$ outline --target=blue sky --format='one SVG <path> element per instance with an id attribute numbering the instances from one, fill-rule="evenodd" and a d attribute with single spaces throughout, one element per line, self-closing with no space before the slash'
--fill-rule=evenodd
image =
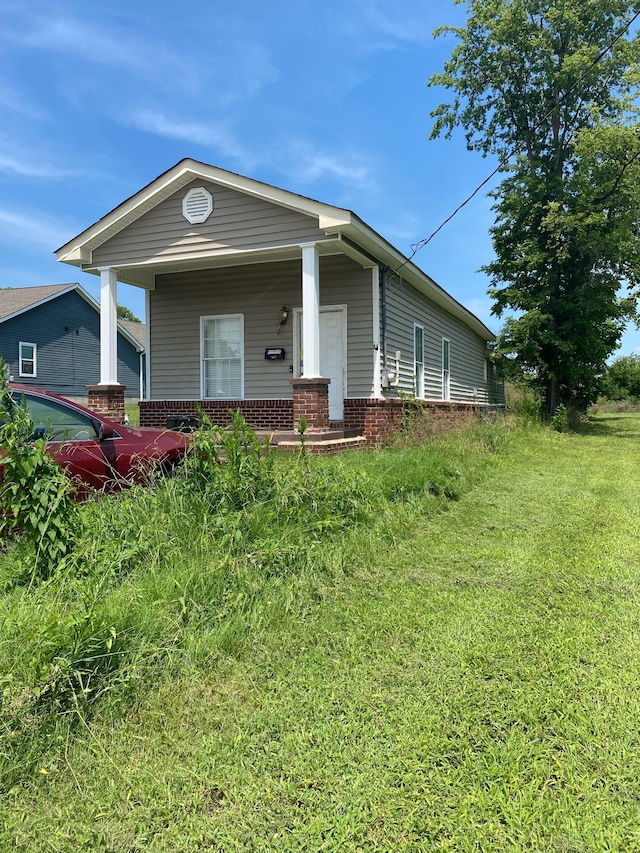
<path id="1" fill-rule="evenodd" d="M 0 142 L 0 286 L 25 286 L 78 281 L 97 297 L 97 278 L 55 261 L 53 251 L 184 157 L 192 157 L 353 211 L 407 255 L 411 244 L 429 235 L 494 168 L 495 163 L 467 150 L 460 132 L 453 141 L 429 141 L 430 112 L 448 93 L 425 86 L 430 74 L 441 69 L 455 42 L 450 38 L 433 39 L 432 30 L 444 23 L 462 24 L 465 9 L 443 0 L 269 0 L 192 0 L 188 4 L 165 0 L 94 3 L 78 0 L 2 0 L 0 27 L 2 66 Z M 481 193 L 415 257 L 415 262 L 496 332 L 501 322 L 491 316 L 487 277 L 476 271 L 493 257 L 488 230 L 493 221 L 489 200 Z M 118 300 L 143 317 L 143 292 L 120 284 Z M 640 350 L 640 330 L 628 330 L 618 355 Z"/>

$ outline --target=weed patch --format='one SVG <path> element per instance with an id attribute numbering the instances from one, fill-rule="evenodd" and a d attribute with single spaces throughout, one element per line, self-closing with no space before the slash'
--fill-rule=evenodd
<path id="1" fill-rule="evenodd" d="M 46 451 L 46 438 L 33 439 L 35 426 L 29 416 L 25 401 L 15 403 L 5 382 L 0 382 L 0 447 L 3 457 L 0 485 L 0 537 L 19 536 L 25 539 L 32 557 L 28 563 L 21 561 L 20 575 L 33 579 L 44 579 L 54 572 L 60 561 L 72 550 L 77 519 L 76 509 L 72 499 L 74 487 L 67 475 Z M 4 363 L 0 360 L 0 376 L 2 376 Z"/>

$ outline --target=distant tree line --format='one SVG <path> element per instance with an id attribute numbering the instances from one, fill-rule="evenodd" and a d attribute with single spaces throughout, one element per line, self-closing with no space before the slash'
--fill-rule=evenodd
<path id="1" fill-rule="evenodd" d="M 637 403 L 640 399 L 640 353 L 618 357 L 609 367 L 604 377 L 602 395 L 609 400 L 629 400 Z"/>

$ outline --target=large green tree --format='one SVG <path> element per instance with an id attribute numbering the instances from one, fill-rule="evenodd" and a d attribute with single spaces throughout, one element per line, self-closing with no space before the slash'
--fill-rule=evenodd
<path id="1" fill-rule="evenodd" d="M 435 35 L 453 34 L 458 40 L 443 70 L 428 81 L 453 91 L 454 100 L 435 109 L 432 136 L 450 136 L 456 126 L 465 128 L 468 149 L 499 157 L 505 177 L 493 193 L 496 222 L 491 230 L 496 259 L 483 269 L 490 274 L 494 313 L 515 312 L 505 323 L 499 345 L 543 396 L 550 416 L 560 403 L 582 410 L 596 398 L 607 358 L 615 350 L 627 321 L 635 316 L 640 284 L 640 135 L 637 122 L 640 38 L 624 30 L 635 14 L 631 0 L 468 0 L 465 27 L 441 27 Z"/>

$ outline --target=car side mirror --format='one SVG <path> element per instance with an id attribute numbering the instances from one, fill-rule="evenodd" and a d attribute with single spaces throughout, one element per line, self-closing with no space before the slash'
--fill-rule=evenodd
<path id="1" fill-rule="evenodd" d="M 113 436 L 113 431 L 112 427 L 106 424 L 100 423 L 98 425 L 98 437 L 100 441 L 114 437 Z"/>

